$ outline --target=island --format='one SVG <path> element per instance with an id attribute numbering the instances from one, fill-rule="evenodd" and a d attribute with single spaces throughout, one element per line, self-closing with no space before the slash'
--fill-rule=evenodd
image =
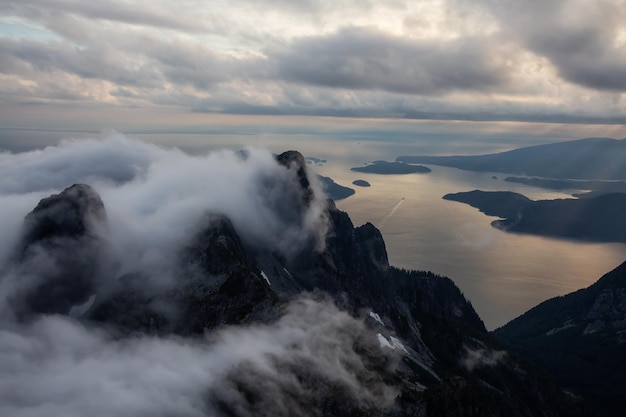
<path id="1" fill-rule="evenodd" d="M 327 160 L 314 157 L 306 157 L 304 158 L 307 164 L 315 164 L 319 166 L 321 166 L 326 163 L 327 163 Z"/>
<path id="2" fill-rule="evenodd" d="M 323 186 L 324 190 L 329 198 L 333 200 L 341 200 L 349 197 L 354 194 L 355 194 L 355 190 L 351 188 L 343 186 L 335 182 L 332 178 L 319 175 L 318 174 L 318 178 L 321 182 Z"/>
<path id="3" fill-rule="evenodd" d="M 520 194 L 506 191 L 490 192 L 475 190 L 467 192 L 463 192 L 444 195 L 444 199 L 468 204 L 488 215 L 502 218 L 494 221 L 490 225 L 503 231 L 595 242 L 626 242 L 626 193 L 613 193 L 600 195 L 583 199 L 563 199 L 534 201 Z"/>
<path id="4" fill-rule="evenodd" d="M 355 167 L 350 169 L 353 171 L 358 172 L 380 174 L 387 175 L 400 174 L 427 173 L 431 172 L 430 168 L 419 165 L 414 165 L 401 162 L 373 161 L 372 164 L 361 167 Z"/>
<path id="5" fill-rule="evenodd" d="M 359 179 L 354 181 L 353 180 L 352 184 L 357 186 L 364 187 L 370 187 L 371 185 L 370 183 L 364 180 Z"/>

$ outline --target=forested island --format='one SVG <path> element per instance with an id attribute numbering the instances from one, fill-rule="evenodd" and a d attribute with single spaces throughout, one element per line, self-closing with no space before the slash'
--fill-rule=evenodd
<path id="1" fill-rule="evenodd" d="M 362 180 L 358 179 L 360 180 L 355 180 L 351 183 L 354 185 L 362 187 L 370 187 L 371 185 L 370 183 L 364 180 Z"/>
<path id="2" fill-rule="evenodd" d="M 626 193 L 611 193 L 583 199 L 563 199 L 534 201 L 520 194 L 506 191 L 490 192 L 475 190 L 468 192 L 463 192 L 445 195 L 443 199 L 469 204 L 487 215 L 500 217 L 503 219 L 492 221 L 492 226 L 505 231 L 532 234 L 536 235 L 588 241 L 615 242 L 626 242 Z"/>

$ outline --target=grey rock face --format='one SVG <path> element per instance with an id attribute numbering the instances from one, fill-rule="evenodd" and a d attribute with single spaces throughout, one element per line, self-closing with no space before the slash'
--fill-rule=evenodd
<path id="1" fill-rule="evenodd" d="M 583 404 L 588 415 L 619 415 L 624 411 L 622 397 L 626 386 L 624 382 L 626 349 L 626 262 L 589 287 L 567 295 L 546 301 L 496 331 L 495 335 L 511 349 L 550 370 L 565 387 L 584 399 Z"/>
<path id="2" fill-rule="evenodd" d="M 25 217 L 21 241 L 13 265 L 20 282 L 16 282 L 16 294 L 12 302 L 18 314 L 24 316 L 41 313 L 58 313 L 67 314 L 73 306 L 84 304 L 96 290 L 96 278 L 100 266 L 98 262 L 101 242 L 97 235 L 96 229 L 103 226 L 106 219 L 106 211 L 99 195 L 88 185 L 76 184 L 57 194 L 41 200 L 35 209 Z"/>

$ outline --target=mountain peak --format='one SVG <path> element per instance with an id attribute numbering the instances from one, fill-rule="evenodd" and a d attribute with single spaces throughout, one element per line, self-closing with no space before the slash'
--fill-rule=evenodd
<path id="1" fill-rule="evenodd" d="M 303 191 L 303 200 L 306 206 L 310 203 L 313 198 L 313 192 L 307 173 L 306 161 L 301 153 L 297 151 L 289 150 L 275 157 L 278 163 L 286 167 L 295 171 L 297 179 Z"/>
<path id="2" fill-rule="evenodd" d="M 99 194 L 89 186 L 84 184 L 76 184 L 59 193 L 41 200 L 37 206 L 25 217 L 22 235 L 17 256 L 12 266 L 16 272 L 15 294 L 13 298 L 13 305 L 18 315 L 23 316 L 44 313 L 60 313 L 67 314 L 75 306 L 84 304 L 95 291 L 97 274 L 100 266 L 96 260 L 100 258 L 101 240 L 97 237 L 96 228 L 106 222 L 106 212 Z"/>
<path id="3" fill-rule="evenodd" d="M 91 186 L 84 184 L 74 184 L 61 192 L 41 200 L 35 208 L 26 217 L 24 224 L 24 244 L 27 246 L 35 242 L 57 238 L 62 236 L 73 237 L 83 236 L 91 231 L 94 221 L 103 222 L 106 218 L 106 211 L 103 203 L 99 195 Z"/>

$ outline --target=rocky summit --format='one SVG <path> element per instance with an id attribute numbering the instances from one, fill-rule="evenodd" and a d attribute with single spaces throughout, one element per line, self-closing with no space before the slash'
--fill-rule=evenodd
<path id="1" fill-rule="evenodd" d="M 32 314 L 51 313 L 69 314 L 72 306 L 84 304 L 96 290 L 97 275 L 101 266 L 99 262 L 102 243 L 97 230 L 106 223 L 106 212 L 101 198 L 89 185 L 75 184 L 62 192 L 43 199 L 25 218 L 22 230 L 22 238 L 16 252 L 13 264 L 16 278 L 20 280 L 19 288 L 12 301 L 17 315 L 27 316 Z"/>
<path id="2" fill-rule="evenodd" d="M 547 374 L 504 350 L 487 331 L 471 305 L 450 279 L 429 272 L 401 270 L 390 265 L 381 232 L 369 223 L 355 228 L 348 215 L 328 200 L 320 215 L 327 229 L 323 242 L 309 242 L 287 254 L 243 239 L 227 213 L 208 212 L 198 221 L 195 233 L 172 256 L 176 262 L 167 282 L 157 285 L 153 270 L 116 270 L 114 259 L 103 269 L 101 253 L 112 243 L 98 235 L 106 226 L 105 203 L 89 185 L 75 185 L 42 201 L 25 219 L 23 237 L 9 266 L 30 281 L 17 292 L 12 304 L 20 321 L 51 313 L 74 316 L 87 327 L 101 329 L 117 339 L 148 337 L 206 340 L 226 328 L 273 324 L 297 327 L 298 338 L 270 358 L 273 365 L 292 378 L 292 383 L 268 380 L 261 367 L 243 364 L 220 373 L 229 394 L 207 394 L 203 401 L 209 415 L 238 416 L 274 415 L 341 416 L 579 416 L 576 405 Z M 271 206 L 288 216 L 288 224 L 303 224 L 315 197 L 304 158 L 294 150 L 275 157 L 278 164 L 285 169 L 289 180 L 281 198 Z M 41 257 L 57 266 L 49 271 L 42 267 Z M 326 363 L 335 363 L 337 375 L 326 371 Z M 594 309 L 602 316 L 603 306 Z M 324 363 L 328 351 L 331 359 Z"/>

